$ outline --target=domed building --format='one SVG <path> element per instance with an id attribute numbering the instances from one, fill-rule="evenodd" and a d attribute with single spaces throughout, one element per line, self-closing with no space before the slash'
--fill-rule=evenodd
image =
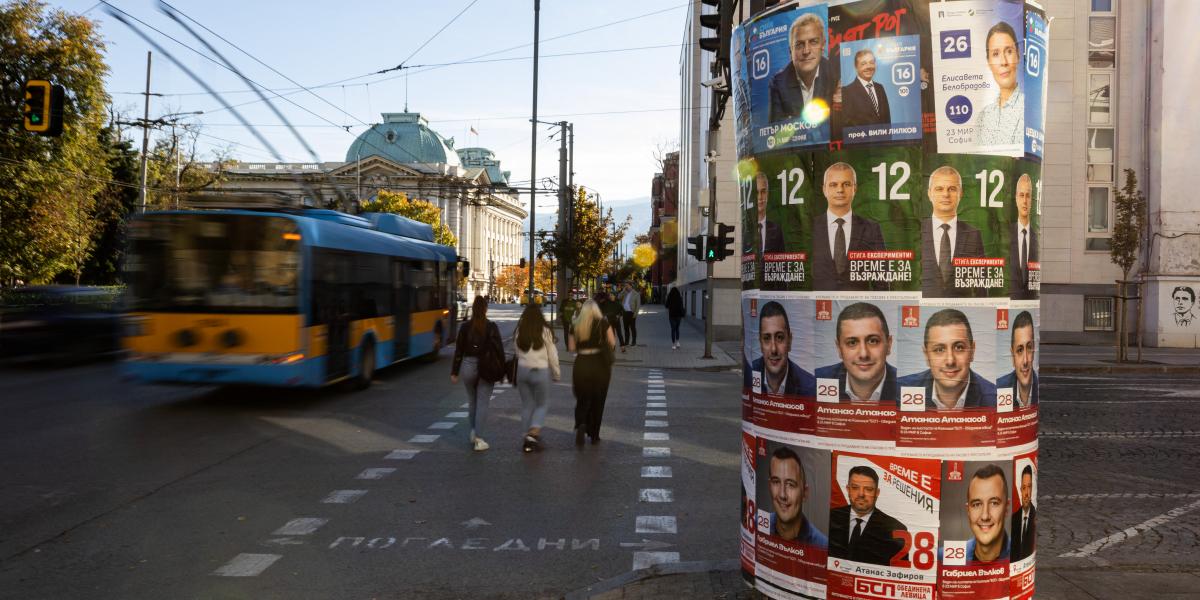
<path id="1" fill-rule="evenodd" d="M 445 138 L 429 127 L 428 122 L 419 112 L 382 113 L 383 120 L 361 133 L 347 149 L 344 162 L 303 163 L 237 163 L 223 165 L 224 181 L 219 184 L 220 189 L 232 191 L 281 191 L 295 196 L 300 205 L 338 208 L 352 213 L 382 190 L 405 192 L 409 198 L 427 200 L 441 208 L 443 222 L 457 235 L 459 255 L 471 263 L 471 275 L 466 279 L 465 292 L 468 300 L 477 294 L 490 294 L 494 273 L 506 265 L 517 264 L 521 256 L 523 223 L 528 214 L 516 192 L 509 187 L 509 172 L 500 170 L 500 162 L 487 148 L 467 148 L 455 151 L 453 138 Z"/>

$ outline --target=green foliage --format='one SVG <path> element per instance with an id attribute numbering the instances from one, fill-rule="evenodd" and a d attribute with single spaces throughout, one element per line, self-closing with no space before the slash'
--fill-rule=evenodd
<path id="1" fill-rule="evenodd" d="M 1146 199 L 1138 187 L 1136 173 L 1131 169 L 1124 169 L 1125 183 L 1122 189 L 1115 194 L 1114 207 L 1114 221 L 1111 242 L 1110 254 L 1112 262 L 1123 270 L 1122 280 L 1128 280 L 1129 273 L 1136 261 L 1141 247 L 1146 217 Z"/>
<path id="2" fill-rule="evenodd" d="M 573 205 L 574 219 L 574 231 L 571 237 L 561 236 L 556 232 L 551 234 L 543 244 L 543 249 L 554 254 L 581 280 L 589 280 L 609 271 L 612 264 L 612 255 L 630 225 L 629 217 L 619 225 L 614 224 L 611 208 L 602 215 L 596 203 L 581 188 Z"/>
<path id="3" fill-rule="evenodd" d="M 362 205 L 362 211 L 367 212 L 383 212 L 396 214 L 431 225 L 434 231 L 434 238 L 437 243 L 452 247 L 457 245 L 456 237 L 448 227 L 442 223 L 441 211 L 436 205 L 426 201 L 417 199 L 410 200 L 405 193 L 385 190 L 380 190 L 377 194 L 375 199 Z"/>
<path id="4" fill-rule="evenodd" d="M 102 81 L 108 70 L 101 55 L 105 47 L 91 20 L 59 10 L 48 10 L 45 3 L 32 0 L 18 0 L 0 5 L 0 89 L 0 113 L 19 116 L 24 101 L 23 86 L 27 79 L 46 78 L 65 87 L 64 130 L 61 137 L 38 137 L 10 127 L 0 133 L 0 213 L 0 285 L 13 285 L 19 280 L 29 284 L 49 282 L 65 270 L 78 279 L 94 247 L 96 234 L 96 197 L 112 175 L 99 133 L 103 127 L 108 99 Z"/>

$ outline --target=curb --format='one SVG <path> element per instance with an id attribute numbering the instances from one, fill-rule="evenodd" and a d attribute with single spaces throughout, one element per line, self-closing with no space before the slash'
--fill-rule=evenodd
<path id="1" fill-rule="evenodd" d="M 1042 365 L 1039 372 L 1049 374 L 1137 374 L 1141 373 L 1156 374 L 1200 374 L 1200 366 L 1151 364 L 1105 365 Z"/>
<path id="2" fill-rule="evenodd" d="M 700 561 L 656 564 L 644 569 L 632 571 L 568 593 L 564 596 L 562 600 L 583 600 L 638 582 L 665 576 L 696 573 L 719 572 L 740 570 L 740 559 L 727 559 L 718 561 Z"/>

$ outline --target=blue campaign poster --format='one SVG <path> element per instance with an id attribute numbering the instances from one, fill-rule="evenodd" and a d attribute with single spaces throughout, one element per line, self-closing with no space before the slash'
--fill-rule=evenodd
<path id="1" fill-rule="evenodd" d="M 1025 15 L 1025 70 L 1024 81 L 1026 90 L 1025 119 L 1025 153 L 1039 158 L 1043 156 L 1044 142 L 1044 114 L 1047 100 L 1045 85 L 1047 80 L 1046 69 L 1049 65 L 1048 46 L 1048 25 L 1044 13 L 1027 4 Z"/>
<path id="2" fill-rule="evenodd" d="M 918 140 L 922 138 L 920 79 L 920 35 L 907 35 L 894 37 L 842 42 L 838 49 L 841 74 L 841 119 L 843 142 L 848 145 L 904 140 Z"/>

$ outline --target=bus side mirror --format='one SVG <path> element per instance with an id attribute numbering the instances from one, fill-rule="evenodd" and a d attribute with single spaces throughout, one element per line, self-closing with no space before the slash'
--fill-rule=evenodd
<path id="1" fill-rule="evenodd" d="M 470 265 L 469 261 L 463 260 L 462 263 L 462 273 L 463 277 L 469 277 L 470 273 Z"/>

